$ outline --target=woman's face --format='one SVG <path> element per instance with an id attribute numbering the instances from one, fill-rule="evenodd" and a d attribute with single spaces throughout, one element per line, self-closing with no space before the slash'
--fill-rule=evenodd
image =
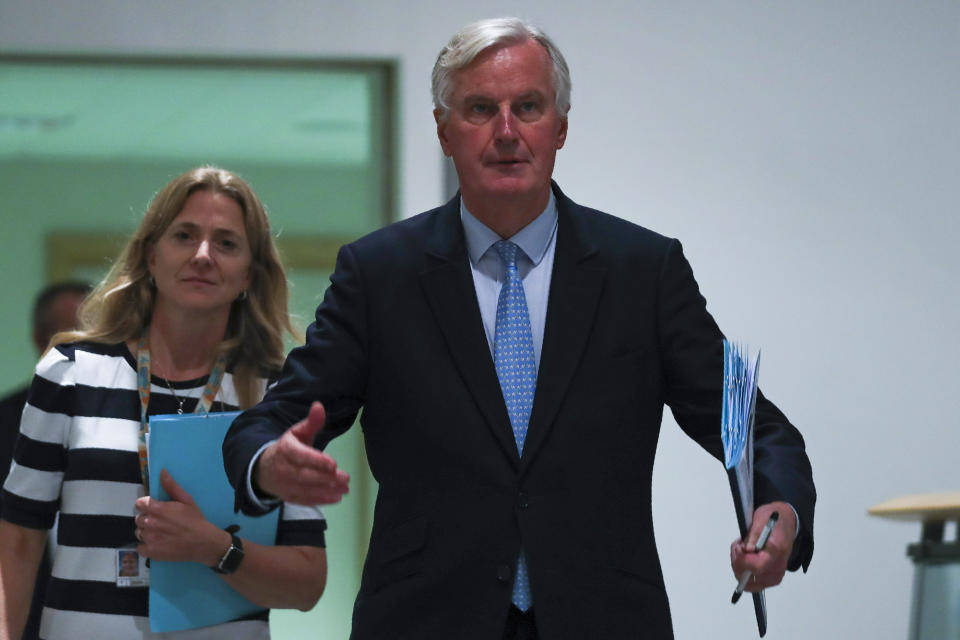
<path id="1" fill-rule="evenodd" d="M 250 284 L 251 252 L 239 204 L 227 195 L 201 189 L 190 195 L 181 211 L 150 250 L 148 266 L 157 286 L 156 309 L 164 311 L 224 313 L 229 314 L 230 305 Z"/>

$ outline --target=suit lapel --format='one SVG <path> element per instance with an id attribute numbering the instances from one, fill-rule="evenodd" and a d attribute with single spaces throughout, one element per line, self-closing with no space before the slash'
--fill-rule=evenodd
<path id="1" fill-rule="evenodd" d="M 580 224 L 582 217 L 590 214 L 564 196 L 554 183 L 558 212 L 557 241 L 535 399 L 521 463 L 483 327 L 459 217 L 459 198 L 452 199 L 439 211 L 438 222 L 428 243 L 425 269 L 420 276 L 425 295 L 453 359 L 478 407 L 504 451 L 514 464 L 526 469 L 548 436 L 590 336 L 605 277 L 605 269 L 593 265 L 591 259 L 596 253 Z"/>
<path id="2" fill-rule="evenodd" d="M 583 232 L 579 223 L 582 216 L 590 214 L 564 196 L 554 183 L 558 212 L 557 242 L 535 398 L 521 465 L 526 469 L 548 436 L 575 372 L 590 335 L 606 272 L 604 268 L 592 265 L 590 258 L 597 252 Z"/>
<path id="3" fill-rule="evenodd" d="M 482 322 L 459 217 L 459 198 L 455 198 L 440 210 L 438 223 L 428 243 L 426 261 L 427 267 L 419 276 L 428 302 L 453 359 L 478 407 L 499 443 L 515 466 L 519 464 L 517 449 Z"/>

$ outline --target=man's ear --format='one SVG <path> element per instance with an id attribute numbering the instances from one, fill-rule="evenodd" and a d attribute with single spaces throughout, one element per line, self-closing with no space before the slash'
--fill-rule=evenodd
<path id="1" fill-rule="evenodd" d="M 564 146 L 568 128 L 568 118 L 564 116 L 560 118 L 560 126 L 557 137 L 556 149 L 560 150 Z"/>
<path id="2" fill-rule="evenodd" d="M 433 109 L 434 118 L 437 126 L 437 135 L 442 149 L 445 156 L 450 157 L 452 154 L 449 142 L 446 136 L 446 126 L 449 120 L 449 112 L 450 111 L 438 108 Z"/>

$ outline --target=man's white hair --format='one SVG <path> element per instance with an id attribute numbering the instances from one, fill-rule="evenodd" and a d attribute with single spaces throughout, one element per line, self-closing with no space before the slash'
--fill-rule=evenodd
<path id="1" fill-rule="evenodd" d="M 571 80 L 567 64 L 561 52 L 549 37 L 538 28 L 518 18 L 505 17 L 478 21 L 461 28 L 441 51 L 434 66 L 432 74 L 432 95 L 435 108 L 441 111 L 441 119 L 445 120 L 449 114 L 448 100 L 452 89 L 452 73 L 467 67 L 476 57 L 489 48 L 522 43 L 532 39 L 544 47 L 552 62 L 552 76 L 556 111 L 562 117 L 567 116 L 570 106 Z"/>

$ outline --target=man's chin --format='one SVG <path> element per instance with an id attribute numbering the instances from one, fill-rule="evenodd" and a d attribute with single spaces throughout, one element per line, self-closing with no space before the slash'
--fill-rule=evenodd
<path id="1" fill-rule="evenodd" d="M 527 176 L 502 176 L 488 182 L 482 187 L 488 197 L 499 198 L 522 197 L 540 190 L 532 182 Z"/>

